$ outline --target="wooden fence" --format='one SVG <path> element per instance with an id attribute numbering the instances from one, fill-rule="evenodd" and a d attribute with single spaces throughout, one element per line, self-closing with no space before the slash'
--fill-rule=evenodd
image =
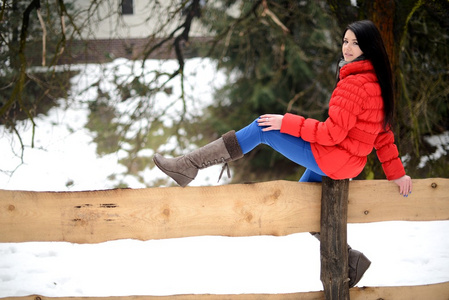
<path id="1" fill-rule="evenodd" d="M 302 232 L 320 231 L 321 184 L 284 181 L 273 181 L 264 183 L 242 184 L 208 187 L 129 189 L 75 192 L 37 192 L 0 190 L 0 242 L 53 241 L 63 241 L 77 243 L 97 243 L 120 239 L 146 240 L 211 235 L 226 236 L 285 235 Z M 362 181 L 351 181 L 349 187 L 347 223 L 365 223 L 395 220 L 416 221 L 449 220 L 449 179 L 432 178 L 413 181 L 413 193 L 408 198 L 400 197 L 396 185 L 384 180 Z M 449 300 L 449 282 L 429 285 L 400 287 L 374 287 L 354 288 L 350 290 L 350 299 L 403 299 L 409 300 L 416 299 Z M 234 300 L 263 299 L 324 299 L 324 292 L 285 294 L 202 295 L 103 297 L 67 297 L 51 298 L 42 296 L 10 297 L 1 299 L 29 299 L 35 300 L 58 299 L 91 299 L 100 300 L 127 299 L 230 299 Z"/>

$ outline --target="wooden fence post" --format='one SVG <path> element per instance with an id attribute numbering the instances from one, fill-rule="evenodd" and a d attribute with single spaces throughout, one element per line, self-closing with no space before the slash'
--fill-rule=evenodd
<path id="1" fill-rule="evenodd" d="M 349 293 L 347 233 L 348 196 L 349 186 L 349 180 L 333 180 L 324 176 L 322 184 L 321 209 L 321 226 L 320 230 L 321 234 L 320 240 L 321 266 L 321 280 L 323 284 L 325 297 L 326 300 L 349 300 Z"/>

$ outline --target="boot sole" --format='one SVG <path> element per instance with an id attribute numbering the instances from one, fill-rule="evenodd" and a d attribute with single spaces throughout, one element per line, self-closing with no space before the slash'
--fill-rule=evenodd
<path id="1" fill-rule="evenodd" d="M 156 158 L 157 157 L 153 157 L 153 161 L 158 168 L 170 177 L 179 185 L 182 187 L 184 187 L 190 183 L 194 178 L 191 178 L 179 173 L 173 172 L 170 171 L 162 167 L 158 162 Z"/>

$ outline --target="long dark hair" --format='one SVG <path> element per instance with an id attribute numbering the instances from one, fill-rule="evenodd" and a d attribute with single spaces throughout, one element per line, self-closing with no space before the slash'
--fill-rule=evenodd
<path id="1" fill-rule="evenodd" d="M 374 23 L 368 20 L 364 20 L 360 21 L 357 21 L 348 25 L 342 35 L 342 41 L 347 30 L 351 30 L 355 35 L 360 48 L 365 58 L 371 61 L 372 63 L 381 88 L 384 107 L 384 127 L 386 130 L 393 126 L 394 112 L 394 101 L 393 84 L 391 66 L 380 32 Z"/>

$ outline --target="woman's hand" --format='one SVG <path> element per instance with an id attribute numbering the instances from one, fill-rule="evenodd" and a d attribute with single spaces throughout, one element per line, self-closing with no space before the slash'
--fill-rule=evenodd
<path id="1" fill-rule="evenodd" d="M 282 123 L 283 115 L 273 114 L 263 114 L 265 115 L 261 115 L 257 121 L 259 126 L 263 126 L 264 127 L 261 131 L 280 130 Z"/>
<path id="2" fill-rule="evenodd" d="M 402 195 L 405 197 L 408 197 L 412 190 L 412 181 L 410 176 L 406 175 L 403 176 L 397 179 L 393 180 L 399 187 L 400 193 Z"/>

